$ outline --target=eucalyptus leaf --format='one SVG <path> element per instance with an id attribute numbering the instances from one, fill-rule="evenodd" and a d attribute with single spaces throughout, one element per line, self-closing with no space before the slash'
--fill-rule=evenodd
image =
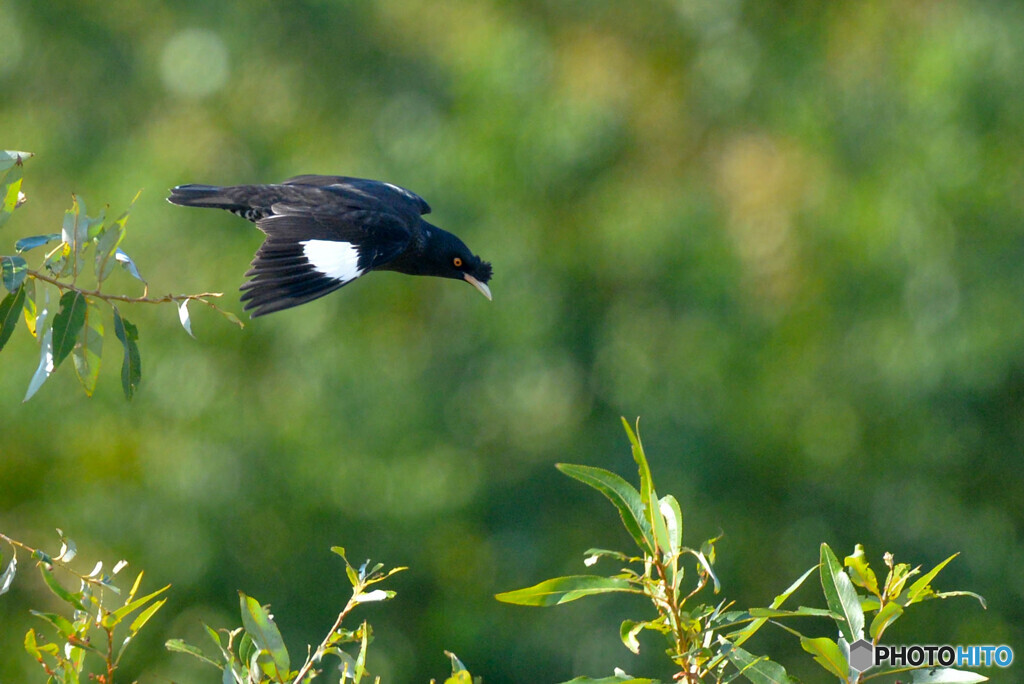
<path id="1" fill-rule="evenodd" d="M 57 233 L 32 236 L 20 239 L 15 244 L 15 248 L 17 252 L 22 253 L 43 245 L 55 240 L 60 239 L 61 235 Z"/>
<path id="2" fill-rule="evenodd" d="M 86 312 L 88 301 L 82 293 L 75 291 L 68 291 L 60 299 L 60 310 L 53 319 L 53 368 L 58 367 L 61 363 L 71 352 L 78 340 L 79 334 L 85 322 Z"/>
<path id="3" fill-rule="evenodd" d="M 26 294 L 26 290 L 23 284 L 16 292 L 8 293 L 0 302 L 0 350 L 2 350 L 16 327 L 21 315 L 25 300 Z"/>
<path id="4" fill-rule="evenodd" d="M 2 280 L 5 288 L 12 293 L 19 289 L 24 281 L 27 274 L 27 263 L 23 257 L 16 256 L 0 256 L 0 268 L 2 268 Z"/>
<path id="5" fill-rule="evenodd" d="M 77 376 L 84 389 L 87 396 L 92 396 L 97 383 L 101 359 L 104 328 L 100 309 L 95 303 L 89 302 L 85 315 L 85 319 L 72 353 Z"/>
<path id="6" fill-rule="evenodd" d="M 39 389 L 52 372 L 54 368 L 53 361 L 53 345 L 52 341 L 53 333 L 52 328 L 47 328 L 42 339 L 40 347 L 40 360 L 36 370 L 31 379 L 25 396 L 22 402 L 27 402 Z"/>
<path id="7" fill-rule="evenodd" d="M 124 356 L 122 366 L 122 387 L 126 398 L 131 399 L 141 379 L 141 360 L 137 344 L 138 336 L 137 328 L 127 320 L 122 318 L 117 308 L 113 307 L 115 335 L 121 343 L 124 349 Z"/>
<path id="8" fill-rule="evenodd" d="M 134 261 L 122 250 L 119 248 L 114 251 L 115 260 L 131 275 L 138 280 L 144 283 L 147 282 L 141 275 Z"/>

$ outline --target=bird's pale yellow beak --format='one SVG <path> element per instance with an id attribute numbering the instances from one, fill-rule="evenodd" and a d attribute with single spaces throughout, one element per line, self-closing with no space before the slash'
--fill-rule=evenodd
<path id="1" fill-rule="evenodd" d="M 463 273 L 463 278 L 481 292 L 488 300 L 492 300 L 492 296 L 489 287 L 485 284 L 467 273 Z"/>

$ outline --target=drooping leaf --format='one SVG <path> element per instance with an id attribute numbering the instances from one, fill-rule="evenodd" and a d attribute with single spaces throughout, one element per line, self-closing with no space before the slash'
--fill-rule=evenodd
<path id="1" fill-rule="evenodd" d="M 53 333 L 52 328 L 47 328 L 43 336 L 40 347 L 40 360 L 36 370 L 31 379 L 25 396 L 22 402 L 27 402 L 39 389 L 52 372 L 54 368 L 53 359 L 53 350 L 52 339 Z"/>
<path id="2" fill-rule="evenodd" d="M 15 244 L 15 248 L 17 252 L 22 253 L 43 245 L 60 238 L 62 234 L 56 233 L 48 234 L 32 236 L 20 239 Z"/>
<path id="3" fill-rule="evenodd" d="M 638 633 L 647 626 L 647 622 L 635 622 L 631 620 L 624 620 L 620 626 L 620 638 L 625 646 L 634 654 L 639 654 L 639 642 L 637 638 Z"/>
<path id="4" fill-rule="evenodd" d="M 29 279 L 21 285 L 25 292 L 25 297 L 23 305 L 24 318 L 26 322 L 26 326 L 33 337 L 36 337 L 36 324 L 38 313 L 36 303 L 36 281 L 33 279 Z"/>
<path id="5" fill-rule="evenodd" d="M 45 563 L 39 563 L 39 567 L 45 583 L 50 590 L 59 598 L 79 610 L 86 610 L 81 599 L 82 597 L 81 592 L 72 593 L 62 586 Z"/>
<path id="6" fill-rule="evenodd" d="M 247 633 L 259 650 L 265 650 L 270 656 L 280 676 L 286 676 L 290 668 L 290 659 L 279 631 L 269 614 L 255 599 L 239 591 L 240 599 L 242 623 Z"/>
<path id="7" fill-rule="evenodd" d="M 989 681 L 989 678 L 974 672 L 939 667 L 938 668 L 913 670 L 911 684 L 974 684 Z"/>
<path id="8" fill-rule="evenodd" d="M 101 359 L 104 328 L 99 307 L 94 302 L 89 302 L 85 315 L 85 320 L 72 352 L 77 376 L 84 389 L 87 396 L 92 396 L 97 383 Z"/>
<path id="9" fill-rule="evenodd" d="M 115 334 L 124 348 L 124 356 L 121 375 L 122 381 L 122 387 L 126 398 L 131 399 L 141 379 L 141 363 L 139 351 L 137 344 L 138 336 L 137 328 L 131 323 L 121 317 L 117 308 L 113 308 Z"/>
<path id="10" fill-rule="evenodd" d="M 20 318 L 26 295 L 26 291 L 24 285 L 15 292 L 7 294 L 0 303 L 0 350 L 2 350 L 16 327 Z"/>
<path id="11" fill-rule="evenodd" d="M 557 468 L 563 473 L 592 487 L 600 492 L 611 501 L 618 511 L 625 527 L 643 552 L 653 554 L 653 536 L 639 492 L 621 477 L 604 469 L 588 466 L 568 464 L 556 464 Z"/>
<path id="12" fill-rule="evenodd" d="M 24 258 L 16 255 L 14 256 L 0 256 L 0 268 L 2 268 L 2 280 L 5 288 L 12 293 L 19 289 L 27 274 L 27 263 Z"/>
<path id="13" fill-rule="evenodd" d="M 85 321 L 88 302 L 86 298 L 82 293 L 75 291 L 68 291 L 60 299 L 60 310 L 53 319 L 53 365 L 55 369 L 70 354 L 76 343 Z"/>
<path id="14" fill-rule="evenodd" d="M 849 644 L 857 640 L 863 638 L 864 616 L 856 591 L 848 575 L 844 572 L 835 555 L 825 542 L 821 545 L 820 562 L 820 578 L 829 609 L 843 618 L 838 624 L 840 632 Z"/>
<path id="15" fill-rule="evenodd" d="M 15 576 L 17 569 L 17 555 L 13 554 L 11 559 L 0 576 L 0 596 L 9 590 Z"/>
<path id="16" fill-rule="evenodd" d="M 977 600 L 983 609 L 987 609 L 987 604 L 984 597 L 974 592 L 959 590 L 952 591 L 938 592 L 934 594 L 933 598 L 943 599 L 962 596 L 974 598 Z"/>
<path id="17" fill-rule="evenodd" d="M 44 620 L 52 625 L 62 636 L 66 638 L 74 634 L 76 630 L 73 624 L 67 618 L 55 613 L 46 613 L 33 610 L 29 610 L 31 614 Z"/>
<path id="18" fill-rule="evenodd" d="M 613 592 L 623 592 L 640 593 L 630 582 L 624 579 L 587 575 L 577 575 L 550 579 L 533 586 L 517 590 L 497 594 L 495 598 L 500 601 L 518 605 L 549 606 L 569 602 L 590 595 Z"/>
<path id="19" fill-rule="evenodd" d="M 188 304 L 189 300 L 185 299 L 178 303 L 178 307 L 179 319 L 182 326 L 189 335 L 195 339 L 191 326 L 191 322 L 188 310 Z"/>
<path id="20" fill-rule="evenodd" d="M 114 253 L 115 260 L 131 275 L 138 280 L 145 284 L 147 282 L 141 275 L 135 263 L 124 251 L 119 248 L 117 248 Z"/>

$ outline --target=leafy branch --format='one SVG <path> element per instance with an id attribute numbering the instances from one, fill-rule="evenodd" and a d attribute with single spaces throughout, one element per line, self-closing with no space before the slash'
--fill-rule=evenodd
<path id="1" fill-rule="evenodd" d="M 83 199 L 72 195 L 72 208 L 65 213 L 60 232 L 27 237 L 16 241 L 14 255 L 0 256 L 3 285 L 9 292 L 0 303 L 0 351 L 6 343 L 21 319 L 40 346 L 38 367 L 31 380 L 24 400 L 30 399 L 53 372 L 69 355 L 73 358 L 77 376 L 87 395 L 91 396 L 97 384 L 105 328 L 99 302 L 110 306 L 114 333 L 124 349 L 121 377 L 125 396 L 131 399 L 141 379 L 141 368 L 137 328 L 121 315 L 116 304 L 176 304 L 181 325 L 194 338 L 188 306 L 192 302 L 202 303 L 242 328 L 243 323 L 232 313 L 221 308 L 210 299 L 222 297 L 222 293 L 170 294 L 150 298 L 148 284 L 134 261 L 120 246 L 125 238 L 127 220 L 138 194 L 117 219 L 107 220 L 105 208 L 95 217 L 89 217 Z M 7 151 L 0 153 L 0 198 L 0 226 L 26 201 L 22 186 L 23 161 L 30 153 Z M 116 264 L 143 285 L 143 295 L 137 296 L 103 291 L 103 286 Z M 30 268 L 23 254 L 54 242 L 58 244 L 45 253 L 40 268 Z M 92 259 L 92 268 L 88 267 L 87 258 Z"/>

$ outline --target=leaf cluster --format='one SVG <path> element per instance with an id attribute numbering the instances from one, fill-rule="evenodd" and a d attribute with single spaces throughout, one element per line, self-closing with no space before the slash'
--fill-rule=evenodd
<path id="1" fill-rule="evenodd" d="M 199 301 L 213 308 L 237 325 L 242 324 L 234 315 L 215 306 L 209 299 L 221 294 L 170 295 L 154 298 L 148 297 L 148 285 L 135 262 L 121 247 L 131 209 L 138 197 L 137 193 L 126 210 L 116 218 L 107 219 L 105 207 L 94 217 L 89 216 L 83 199 L 72 195 L 72 207 L 66 211 L 59 232 L 25 237 L 14 243 L 15 254 L 0 256 L 3 286 L 8 292 L 0 302 L 0 351 L 4 347 L 22 318 L 28 331 L 39 345 L 39 361 L 24 397 L 26 402 L 37 392 L 46 380 L 70 355 L 73 359 L 76 374 L 86 394 L 91 397 L 97 385 L 105 332 L 112 325 L 115 335 L 123 350 L 121 365 L 121 385 L 126 398 L 132 398 L 141 380 L 141 366 L 138 329 L 121 314 L 116 303 L 177 303 L 179 322 L 187 333 L 194 336 L 188 309 L 189 301 Z M 0 227 L 25 200 L 21 190 L 23 162 L 31 153 L 2 151 L 0 157 L 0 197 L 6 198 L 0 209 Z M 107 293 L 104 287 L 116 264 L 143 285 L 142 296 Z M 30 268 L 24 254 L 46 246 L 38 268 Z M 109 306 L 110 315 L 106 317 L 100 307 L 101 302 Z"/>
<path id="2" fill-rule="evenodd" d="M 70 564 L 77 555 L 77 544 L 57 529 L 62 546 L 57 554 L 51 555 L 1 535 L 14 551 L 11 559 L 0 578 L 0 594 L 8 591 L 16 573 L 18 550 L 26 551 L 37 564 L 44 584 L 66 607 L 64 612 L 30 611 L 47 624 L 43 630 L 29 629 L 24 640 L 24 649 L 40 664 L 50 681 L 65 684 L 77 684 L 87 677 L 103 684 L 113 684 L 115 673 L 128 646 L 140 631 L 166 602 L 167 598 L 159 598 L 171 585 L 138 597 L 144 573 L 140 570 L 126 595 L 121 599 L 121 589 L 114 584 L 114 578 L 128 563 L 120 561 L 106 574 L 103 562 L 98 562 L 88 574 L 81 574 Z M 69 590 L 56 575 L 57 570 L 78 580 L 79 589 Z M 88 665 L 89 661 L 100 663 L 99 670 Z"/>
<path id="3" fill-rule="evenodd" d="M 967 595 L 983 600 L 969 591 L 937 592 L 930 584 L 940 570 L 956 556 L 951 556 L 907 587 L 907 581 L 921 570 L 893 562 L 890 554 L 885 555 L 889 573 L 884 584 L 880 586 L 859 545 L 842 567 L 827 544 L 822 544 L 820 564 L 809 569 L 767 607 L 736 610 L 732 601 L 695 604 L 697 595 L 710 584 L 717 595 L 722 588 L 714 571 L 717 538 L 706 541 L 698 549 L 683 546 L 683 516 L 677 500 L 671 496 L 658 497 L 638 432 L 623 420 L 639 475 L 638 489 L 613 472 L 590 466 L 558 464 L 559 471 L 599 491 L 614 505 L 639 554 L 595 548 L 585 552 L 584 564 L 588 567 L 607 557 L 625 565 L 611 575 L 574 575 L 550 579 L 526 588 L 497 594 L 499 601 L 528 606 L 552 606 L 593 595 L 617 592 L 645 596 L 655 609 L 655 617 L 624 621 L 620 626 L 620 639 L 631 652 L 639 653 L 641 631 L 659 632 L 667 642 L 666 652 L 677 670 L 674 679 L 689 682 L 730 682 L 740 678 L 759 684 L 794 682 L 781 664 L 743 649 L 743 645 L 769 622 L 795 635 L 820 666 L 843 682 L 858 682 L 894 672 L 913 671 L 914 682 L 935 676 L 935 669 L 909 667 L 861 675 L 848 665 L 849 644 L 864 637 L 865 612 L 876 612 L 868 633 L 876 645 L 884 632 L 909 606 L 928 599 Z M 786 609 L 782 606 L 817 569 L 827 607 Z M 797 618 L 829 618 L 836 626 L 840 638 L 810 637 L 779 621 Z M 655 680 L 633 678 L 619 671 L 609 679 L 576 678 L 572 682 L 651 682 Z M 979 674 L 945 670 L 956 681 L 985 681 Z M 855 586 L 867 590 L 868 596 L 858 595 Z"/>

